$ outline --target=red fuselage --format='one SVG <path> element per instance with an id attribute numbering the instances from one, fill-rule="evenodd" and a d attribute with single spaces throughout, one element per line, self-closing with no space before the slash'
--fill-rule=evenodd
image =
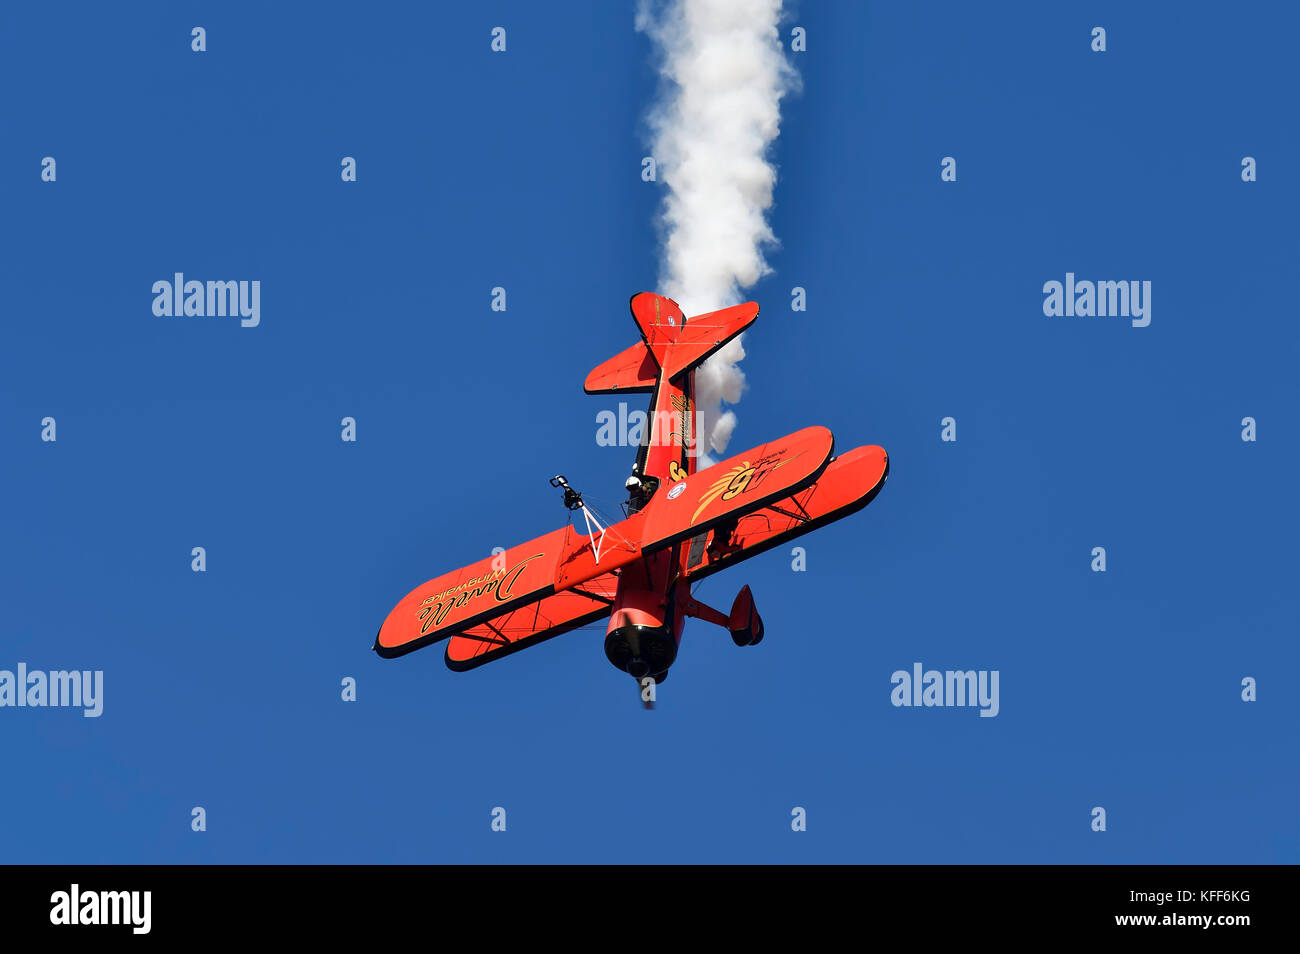
<path id="1" fill-rule="evenodd" d="M 639 679 L 652 675 L 659 683 L 675 659 L 685 623 L 685 605 L 690 596 L 690 584 L 680 581 L 689 540 L 648 555 L 622 570 L 607 630 L 605 651 L 612 664 Z M 661 375 L 654 390 L 638 456 L 637 473 L 650 496 L 673 493 L 673 488 L 696 470 L 698 443 L 695 433 L 694 370 L 669 379 Z"/>

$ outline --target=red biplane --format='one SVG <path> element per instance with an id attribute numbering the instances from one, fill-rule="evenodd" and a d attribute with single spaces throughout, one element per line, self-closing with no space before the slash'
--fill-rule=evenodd
<path id="1" fill-rule="evenodd" d="M 692 598 L 691 589 L 702 578 L 864 508 L 886 481 L 890 463 L 883 447 L 866 445 L 835 457 L 832 434 L 825 427 L 811 426 L 698 471 L 694 413 L 694 369 L 756 320 L 759 306 L 751 302 L 687 319 L 672 299 L 643 292 L 630 300 L 642 340 L 592 370 L 584 386 L 589 394 L 651 393 L 651 405 L 633 474 L 627 481 L 626 519 L 606 524 L 561 475 L 552 478 L 574 519 L 560 529 L 424 583 L 401 600 L 382 624 L 373 649 L 389 659 L 446 639 L 445 664 L 456 672 L 471 669 L 608 617 L 604 649 L 610 663 L 637 679 L 648 702 L 676 659 L 686 617 L 701 619 L 727 629 L 737 646 L 758 645 L 765 633 L 748 586 L 741 590 L 727 615 Z"/>

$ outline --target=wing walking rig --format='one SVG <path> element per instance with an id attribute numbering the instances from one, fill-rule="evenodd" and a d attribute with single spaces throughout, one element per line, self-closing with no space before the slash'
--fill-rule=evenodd
<path id="1" fill-rule="evenodd" d="M 687 616 L 726 628 L 737 646 L 758 645 L 765 632 L 748 585 L 741 589 L 727 615 L 692 598 L 692 586 L 713 573 L 864 508 L 884 486 L 890 462 L 882 446 L 863 446 L 835 456 L 832 433 L 820 425 L 806 428 L 698 471 L 694 424 L 695 368 L 756 320 L 759 306 L 750 302 L 687 319 L 673 300 L 648 292 L 633 296 L 630 307 L 642 340 L 595 368 L 585 380 L 587 394 L 650 393 L 651 407 L 634 471 L 628 482 L 627 518 L 606 526 L 561 475 L 551 478 L 575 518 L 580 512 L 584 531 L 569 525 L 422 584 L 398 602 L 380 628 L 374 648 L 384 658 L 396 657 L 445 640 L 445 662 L 455 672 L 472 669 L 608 617 L 604 649 L 611 663 L 637 680 L 648 703 L 676 659 Z"/>

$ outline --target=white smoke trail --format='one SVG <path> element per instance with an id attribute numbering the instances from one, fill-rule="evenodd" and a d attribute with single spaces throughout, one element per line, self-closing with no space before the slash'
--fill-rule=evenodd
<path id="1" fill-rule="evenodd" d="M 635 25 L 656 43 L 664 89 L 649 116 L 658 176 L 669 188 L 660 216 L 664 247 L 659 290 L 678 302 L 688 317 L 740 302 L 740 292 L 770 271 L 762 252 L 777 241 L 764 216 L 771 205 L 776 172 L 765 156 L 779 130 L 781 98 L 795 87 L 799 79 L 785 58 L 778 29 L 782 0 L 671 0 L 667 4 L 641 0 Z M 736 422 L 735 414 L 721 406 L 738 402 L 746 382 L 738 363 L 746 356 L 740 337 L 727 344 L 695 373 L 698 422 L 703 453 L 725 451 Z"/>

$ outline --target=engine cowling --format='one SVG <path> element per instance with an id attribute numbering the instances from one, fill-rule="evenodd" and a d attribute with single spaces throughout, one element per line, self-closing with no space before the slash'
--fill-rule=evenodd
<path id="1" fill-rule="evenodd" d="M 650 676 L 660 683 L 676 659 L 685 617 L 677 611 L 675 595 L 670 591 L 666 607 L 655 592 L 646 589 L 620 588 L 611 614 L 604 646 L 607 658 L 614 666 L 638 679 Z"/>

